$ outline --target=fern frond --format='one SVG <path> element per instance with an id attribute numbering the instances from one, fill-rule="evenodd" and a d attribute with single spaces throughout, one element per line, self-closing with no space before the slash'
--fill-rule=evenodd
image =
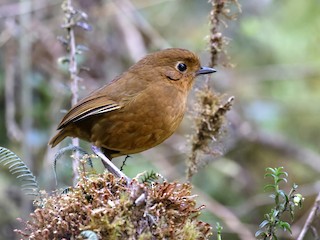
<path id="1" fill-rule="evenodd" d="M 10 150 L 6 148 L 2 147 L 0 147 L 0 164 L 3 164 L 3 166 L 8 166 L 9 171 L 12 175 L 16 176 L 16 178 L 20 180 L 21 184 L 21 188 L 24 193 L 28 195 L 40 196 L 38 184 L 35 177 L 25 163 L 14 153 Z"/>
<path id="2" fill-rule="evenodd" d="M 147 184 L 145 183 L 149 183 L 149 184 L 153 182 L 154 182 L 159 179 L 159 174 L 158 174 L 152 170 L 153 171 L 145 173 L 142 177 L 141 182 Z"/>

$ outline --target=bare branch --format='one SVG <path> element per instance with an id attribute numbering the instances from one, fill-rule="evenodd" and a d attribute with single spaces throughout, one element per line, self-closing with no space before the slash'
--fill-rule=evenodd
<path id="1" fill-rule="evenodd" d="M 298 240 L 303 240 L 306 234 L 311 227 L 312 229 L 312 224 L 316 217 L 318 213 L 319 215 L 320 203 L 320 192 L 317 197 L 309 215 L 297 239 Z"/>
<path id="2" fill-rule="evenodd" d="M 67 49 L 69 52 L 69 70 L 71 83 L 70 86 L 72 94 L 72 98 L 71 103 L 73 107 L 78 101 L 78 97 L 79 81 L 80 79 L 78 75 L 78 67 L 76 59 L 77 50 L 76 45 L 74 30 L 74 26 L 75 26 L 77 22 L 76 17 L 77 11 L 73 8 L 72 4 L 72 0 L 65 0 L 62 5 L 62 9 L 65 15 L 65 20 L 62 27 L 66 28 L 67 32 Z M 75 152 L 75 158 L 73 162 L 74 183 L 76 183 L 79 176 L 79 155 Z M 73 138 L 72 143 L 75 147 L 79 147 L 79 138 Z"/>

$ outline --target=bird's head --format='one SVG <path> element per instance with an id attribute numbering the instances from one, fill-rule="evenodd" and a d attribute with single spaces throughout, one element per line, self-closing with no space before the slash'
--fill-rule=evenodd
<path id="1" fill-rule="evenodd" d="M 199 75 L 208 74 L 216 72 L 216 70 L 212 68 L 206 67 L 201 66 L 199 58 L 193 53 L 185 49 L 177 48 L 171 48 L 152 53 L 148 55 L 137 63 L 136 66 L 139 68 L 149 69 L 148 73 L 144 73 L 151 76 L 147 77 L 152 81 L 166 81 L 181 88 L 181 90 L 187 91 L 191 89 L 193 83 L 195 78 Z"/>

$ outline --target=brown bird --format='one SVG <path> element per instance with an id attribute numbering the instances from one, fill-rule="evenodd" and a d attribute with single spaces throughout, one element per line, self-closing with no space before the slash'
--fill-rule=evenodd
<path id="1" fill-rule="evenodd" d="M 58 128 L 59 132 L 51 139 L 49 144 L 54 147 L 66 137 L 76 137 L 85 140 L 102 149 L 105 155 L 110 159 L 119 156 L 137 153 L 153 147 L 161 143 L 176 131 L 185 113 L 187 96 L 197 75 L 214 73 L 214 69 L 206 67 L 201 67 L 199 59 L 195 54 L 185 49 L 172 48 L 149 54 L 111 82 L 90 94 L 72 107 L 59 124 Z"/>

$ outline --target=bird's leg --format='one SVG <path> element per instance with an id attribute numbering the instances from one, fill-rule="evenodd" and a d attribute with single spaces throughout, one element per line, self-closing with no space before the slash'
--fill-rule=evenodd
<path id="1" fill-rule="evenodd" d="M 92 145 L 92 149 L 95 154 L 99 157 L 100 157 L 106 169 L 111 173 L 117 177 L 126 179 L 127 183 L 130 183 L 131 181 L 132 180 L 123 173 L 111 162 L 107 156 L 105 156 L 99 147 Z"/>

